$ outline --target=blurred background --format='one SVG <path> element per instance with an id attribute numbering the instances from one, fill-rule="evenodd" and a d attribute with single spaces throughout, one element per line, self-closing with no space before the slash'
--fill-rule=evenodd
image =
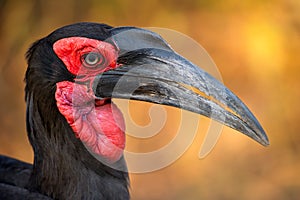
<path id="1" fill-rule="evenodd" d="M 23 79 L 26 68 L 24 54 L 31 43 L 64 25 L 80 21 L 89 21 L 105 23 L 116 26 L 162 27 L 176 30 L 193 38 L 205 48 L 214 60 L 219 69 L 225 84 L 246 103 L 257 117 L 268 134 L 271 145 L 265 148 L 233 130 L 225 127 L 215 149 L 204 159 L 198 159 L 199 150 L 209 123 L 208 119 L 202 117 L 198 132 L 194 142 L 183 156 L 170 166 L 154 172 L 142 174 L 130 174 L 132 200 L 179 199 L 261 199 L 265 200 L 284 199 L 300 199 L 300 193 L 300 125 L 299 120 L 300 108 L 299 104 L 300 94 L 300 0 L 229 0 L 225 1 L 175 0 L 128 1 L 114 0 L 107 1 L 91 0 L 80 1 L 76 0 L 54 0 L 50 1 L 32 0 L 0 0 L 0 129 L 0 154 L 8 155 L 32 163 L 33 157 L 31 147 L 28 143 L 25 128 L 25 119 L 24 84 Z M 143 104 L 136 104 L 140 112 L 130 114 L 141 125 L 149 123 L 149 116 Z M 174 114 L 160 134 L 171 132 L 179 121 Z M 176 109 L 166 111 L 176 113 Z"/>

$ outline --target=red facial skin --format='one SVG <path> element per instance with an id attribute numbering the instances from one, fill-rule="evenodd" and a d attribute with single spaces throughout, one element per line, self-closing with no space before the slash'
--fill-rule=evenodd
<path id="1" fill-rule="evenodd" d="M 118 161 L 122 155 L 125 147 L 125 133 L 124 135 L 125 125 L 122 114 L 115 104 L 111 103 L 107 103 L 103 100 L 97 100 L 91 88 L 91 84 L 93 83 L 95 76 L 105 71 L 116 68 L 117 51 L 114 46 L 108 43 L 98 40 L 80 37 L 71 37 L 59 40 L 53 44 L 53 49 L 56 54 L 64 63 L 70 73 L 76 75 L 75 82 L 63 81 L 56 84 L 57 87 L 55 97 L 57 102 L 57 106 L 60 112 L 66 119 L 75 134 L 92 152 L 101 156 L 111 163 Z M 87 64 L 84 58 L 90 52 L 98 54 L 102 56 L 96 64 L 92 65 Z"/>

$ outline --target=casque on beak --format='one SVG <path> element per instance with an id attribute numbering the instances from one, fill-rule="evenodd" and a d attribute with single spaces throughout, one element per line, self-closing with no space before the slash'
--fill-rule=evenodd
<path id="1" fill-rule="evenodd" d="M 112 34 L 112 39 L 120 51 L 118 61 L 119 67 L 113 70 L 106 71 L 98 76 L 93 87 L 95 94 L 98 98 L 118 98 L 144 101 L 176 107 L 203 115 L 213 119 L 246 135 L 265 146 L 269 144 L 267 135 L 258 121 L 244 103 L 234 94 L 220 82 L 204 71 L 172 50 L 166 42 L 158 35 L 152 32 L 142 29 L 126 27 L 113 29 Z"/>

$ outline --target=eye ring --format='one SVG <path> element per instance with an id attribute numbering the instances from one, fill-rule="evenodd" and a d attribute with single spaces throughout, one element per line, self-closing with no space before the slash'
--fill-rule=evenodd
<path id="1" fill-rule="evenodd" d="M 82 56 L 82 61 L 85 66 L 90 68 L 94 68 L 100 65 L 103 65 L 105 63 L 105 59 L 104 59 L 103 55 L 97 52 L 89 52 L 91 53 L 87 53 Z"/>

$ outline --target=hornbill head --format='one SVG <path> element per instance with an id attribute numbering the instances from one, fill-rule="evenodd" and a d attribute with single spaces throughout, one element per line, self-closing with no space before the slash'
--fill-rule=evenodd
<path id="1" fill-rule="evenodd" d="M 75 137 L 79 140 L 94 154 L 99 156 L 112 163 L 117 161 L 121 158 L 125 146 L 124 123 L 121 112 L 111 100 L 111 98 L 132 99 L 177 107 L 209 117 L 246 135 L 263 145 L 268 145 L 268 139 L 263 129 L 257 120 L 241 100 L 222 84 L 210 75 L 172 50 L 170 46 L 157 34 L 143 29 L 131 27 L 120 27 L 114 28 L 103 24 L 89 23 L 78 23 L 61 28 L 35 43 L 28 52 L 28 69 L 26 75 L 26 96 L 28 107 L 28 115 L 30 115 L 30 108 L 37 104 L 36 109 L 46 113 L 38 115 L 45 124 L 44 129 L 56 126 L 48 123 L 55 121 L 52 116 L 62 117 L 72 130 Z M 29 128 L 36 122 L 29 119 Z M 31 133 L 30 138 L 34 140 L 35 135 Z"/>

